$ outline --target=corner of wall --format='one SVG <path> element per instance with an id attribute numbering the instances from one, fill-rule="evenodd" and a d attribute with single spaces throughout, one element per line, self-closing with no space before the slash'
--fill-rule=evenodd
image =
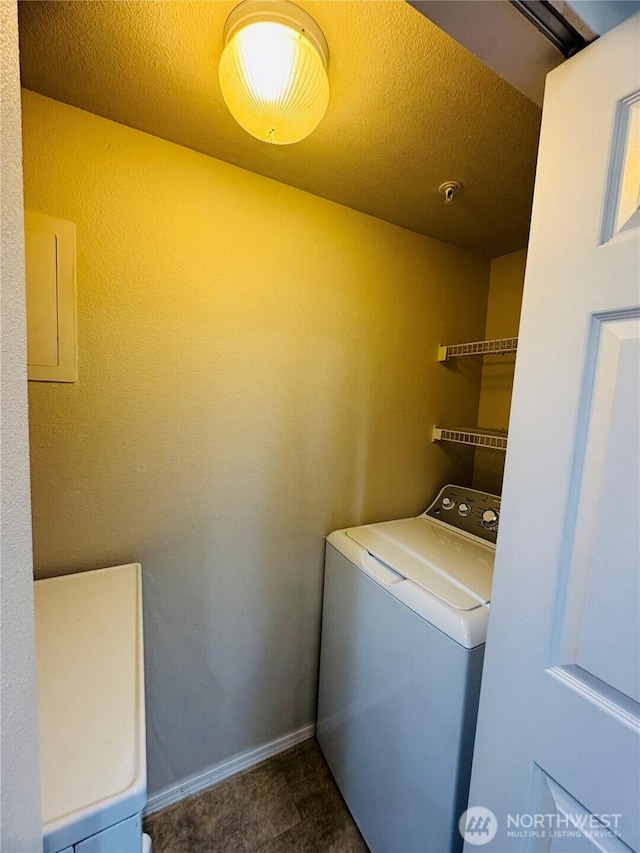
<path id="1" fill-rule="evenodd" d="M 2 591 L 0 628 L 1 672 L 0 702 L 2 709 L 0 743 L 2 757 L 0 782 L 2 809 L 0 850 L 36 852 L 42 849 L 35 657 L 35 644 L 28 442 L 26 368 L 26 334 L 23 244 L 22 164 L 17 15 L 17 2 L 1 2 L 0 7 L 0 110 L 2 118 L 0 165 L 2 171 L 0 254 L 0 299 L 2 320 L 0 394 L 2 411 L 2 428 L 0 436 L 1 476 L 0 570 Z"/>
<path id="2" fill-rule="evenodd" d="M 491 339 L 518 335 L 526 258 L 526 248 L 494 259 L 491 263 L 485 339 Z M 478 413 L 478 424 L 488 429 L 508 430 L 515 363 L 515 356 L 510 354 L 502 356 L 493 356 L 486 358 L 483 365 Z M 505 456 L 501 451 L 476 449 L 474 459 L 473 486 L 478 489 L 501 495 Z"/>

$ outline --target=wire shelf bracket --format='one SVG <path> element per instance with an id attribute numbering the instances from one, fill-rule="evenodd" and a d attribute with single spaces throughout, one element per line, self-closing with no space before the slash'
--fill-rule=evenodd
<path id="1" fill-rule="evenodd" d="M 438 349 L 438 361 L 444 362 L 453 357 L 493 355 L 499 355 L 517 352 L 518 337 L 507 337 L 498 339 L 478 341 L 467 343 L 451 345 L 440 345 Z"/>
<path id="2" fill-rule="evenodd" d="M 507 432 L 475 430 L 476 429 L 452 429 L 434 426 L 432 433 L 432 442 L 440 441 L 444 441 L 500 451 L 506 451 L 507 445 Z"/>

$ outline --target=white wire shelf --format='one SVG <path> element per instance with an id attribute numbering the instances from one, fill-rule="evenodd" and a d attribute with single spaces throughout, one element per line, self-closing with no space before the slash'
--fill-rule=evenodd
<path id="1" fill-rule="evenodd" d="M 454 357 L 469 356 L 492 355 L 501 355 L 516 352 L 518 341 L 517 336 L 497 339 L 479 341 L 453 345 L 440 345 L 438 351 L 438 361 L 442 362 Z"/>
<path id="2" fill-rule="evenodd" d="M 507 432 L 503 431 L 474 429 L 452 429 L 434 426 L 432 434 L 432 441 L 445 441 L 500 451 L 506 451 L 507 445 Z"/>

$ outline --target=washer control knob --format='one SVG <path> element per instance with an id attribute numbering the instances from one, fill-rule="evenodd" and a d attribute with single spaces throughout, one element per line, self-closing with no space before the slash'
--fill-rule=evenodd
<path id="1" fill-rule="evenodd" d="M 491 509 L 485 509 L 482 514 L 482 526 L 489 530 L 493 530 L 497 528 L 499 519 L 499 515 L 498 511 Z"/>
<path id="2" fill-rule="evenodd" d="M 442 500 L 442 505 L 443 509 L 448 510 L 452 509 L 455 505 L 455 501 L 450 497 L 449 496 L 445 496 Z"/>
<path id="3" fill-rule="evenodd" d="M 461 502 L 458 507 L 458 511 L 461 516 L 468 516 L 471 512 L 471 506 L 465 502 Z"/>

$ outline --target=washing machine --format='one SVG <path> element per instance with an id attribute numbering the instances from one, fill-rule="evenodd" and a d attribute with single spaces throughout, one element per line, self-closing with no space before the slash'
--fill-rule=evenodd
<path id="1" fill-rule="evenodd" d="M 500 508 L 498 496 L 447 484 L 422 516 L 340 530 L 327 536 L 317 731 L 319 744 L 346 803 L 372 853 L 446 853 L 463 849 L 457 823 L 467 803 Z"/>
<path id="2" fill-rule="evenodd" d="M 141 565 L 130 564 L 35 581 L 34 589 L 39 718 L 43 853 L 151 853 L 151 839 L 142 833 L 142 813 L 147 797 Z"/>

